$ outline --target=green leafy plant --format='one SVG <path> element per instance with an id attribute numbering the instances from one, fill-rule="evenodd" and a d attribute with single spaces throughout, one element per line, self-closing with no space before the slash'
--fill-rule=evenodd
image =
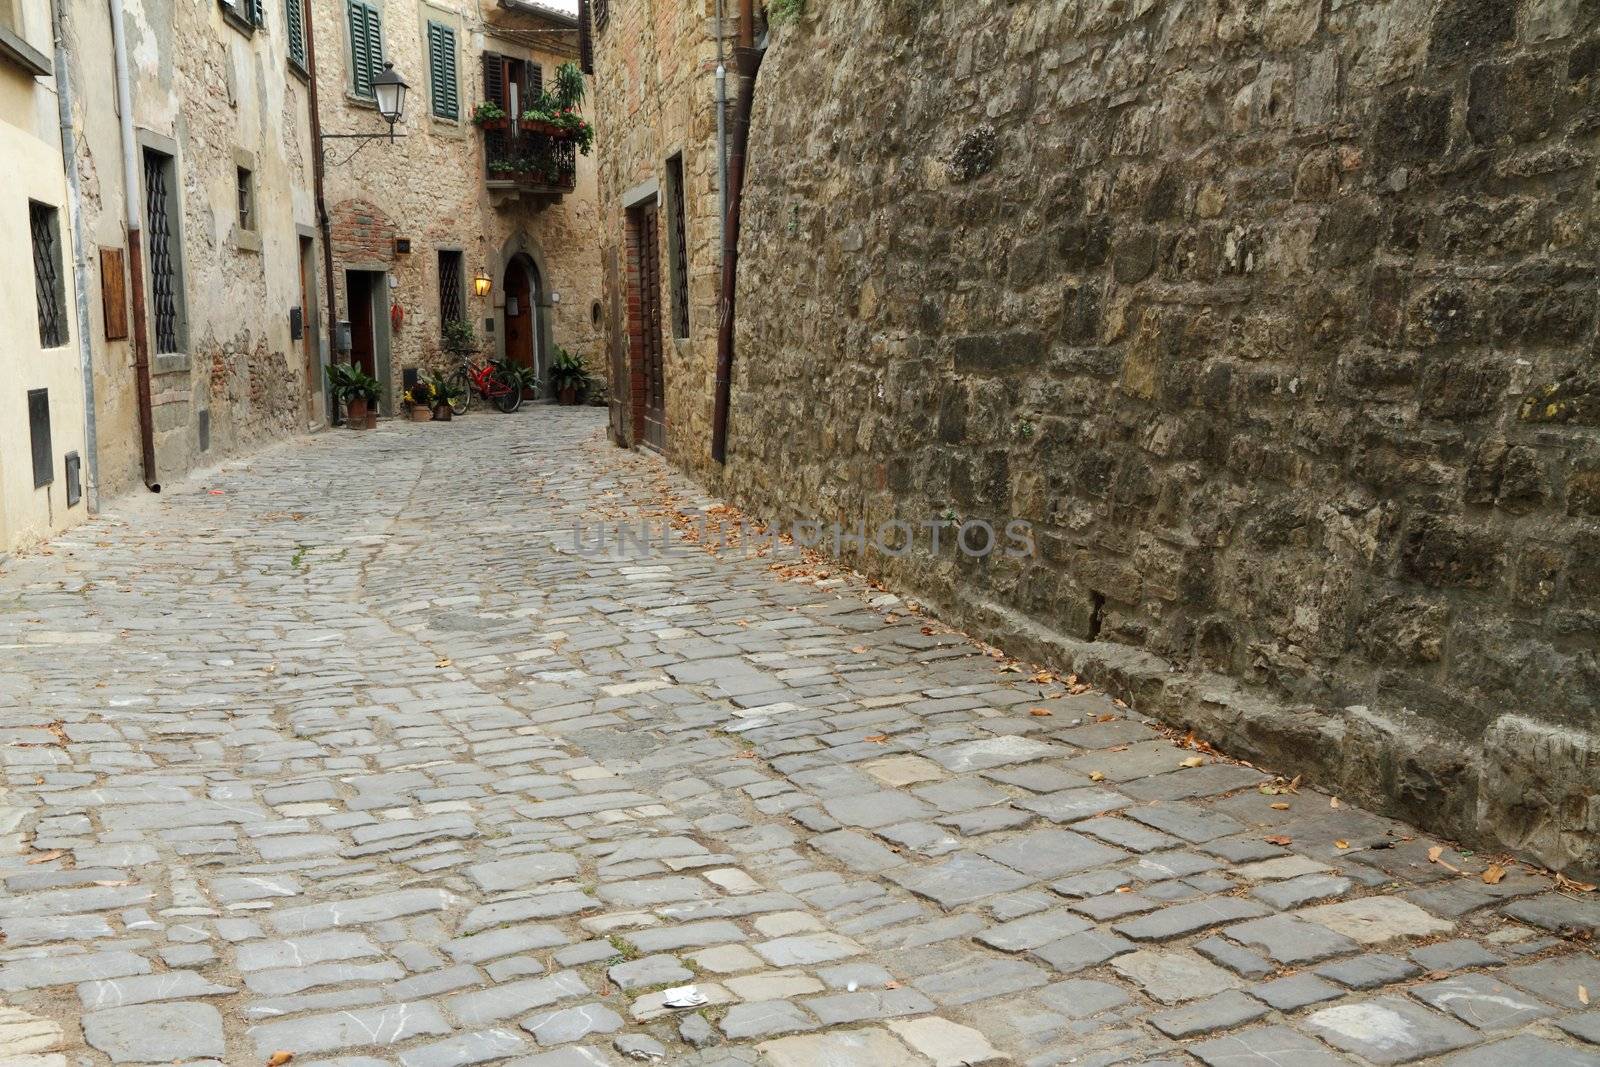
<path id="1" fill-rule="evenodd" d="M 767 25 L 775 27 L 796 20 L 804 14 L 805 8 L 805 0 L 770 0 L 766 9 Z"/>
<path id="2" fill-rule="evenodd" d="M 569 61 L 560 66 L 555 73 L 553 98 L 561 110 L 574 110 L 585 100 L 586 84 L 583 73 L 577 64 Z"/>
<path id="3" fill-rule="evenodd" d="M 353 369 L 352 382 L 352 396 L 364 399 L 371 403 L 376 402 L 379 398 L 381 391 L 381 384 L 378 379 L 365 373 L 358 367 Z"/>
<path id="4" fill-rule="evenodd" d="M 582 362 L 574 355 L 559 346 L 555 346 L 555 354 L 550 364 L 548 373 L 552 390 L 558 394 L 570 388 L 581 394 L 586 391 L 589 385 L 589 376 Z"/>
<path id="5" fill-rule="evenodd" d="M 482 126 L 489 122 L 506 118 L 507 114 L 501 106 L 491 101 L 485 101 L 477 106 L 472 113 L 471 120 L 474 125 Z"/>
<path id="6" fill-rule="evenodd" d="M 506 385 L 526 390 L 531 389 L 537 392 L 539 382 L 537 374 L 533 369 L 516 362 L 509 358 L 504 358 L 491 361 L 497 377 Z"/>
<path id="7" fill-rule="evenodd" d="M 444 351 L 458 356 L 472 354 L 478 350 L 478 341 L 474 328 L 471 323 L 465 320 L 447 320 L 443 325 L 441 345 Z"/>
<path id="8" fill-rule="evenodd" d="M 462 396 L 462 389 L 458 384 L 453 382 L 446 376 L 429 374 L 419 378 L 418 387 L 428 390 L 431 395 L 430 405 L 448 404 Z"/>
<path id="9" fill-rule="evenodd" d="M 377 400 L 381 389 L 381 383 L 375 378 L 364 373 L 358 365 L 346 363 L 335 363 L 329 365 L 326 369 L 331 394 L 337 400 L 348 402 L 355 399 Z"/>
<path id="10" fill-rule="evenodd" d="M 403 399 L 408 405 L 422 407 L 431 409 L 436 402 L 438 393 L 434 385 L 425 377 L 419 377 L 416 383 L 404 393 Z"/>

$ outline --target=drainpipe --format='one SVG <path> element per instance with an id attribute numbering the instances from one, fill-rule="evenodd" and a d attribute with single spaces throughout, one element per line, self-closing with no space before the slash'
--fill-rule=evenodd
<path id="1" fill-rule="evenodd" d="M 337 328 L 337 292 L 335 284 L 334 259 L 331 244 L 331 223 L 326 204 L 324 182 L 325 170 L 322 144 L 314 27 L 313 5 L 307 4 L 304 31 L 307 55 L 309 126 L 312 141 L 314 198 L 322 249 L 327 307 L 326 335 L 328 342 L 327 357 L 331 362 L 339 359 L 335 348 L 335 336 Z M 327 381 L 317 384 L 323 394 L 325 418 L 330 424 L 337 424 L 338 414 L 337 401 L 333 400 Z"/>
<path id="2" fill-rule="evenodd" d="M 133 100 L 129 76 L 122 0 L 109 0 L 114 55 L 115 81 L 120 122 L 125 210 L 128 248 L 136 385 L 144 483 L 150 491 L 159 493 L 161 488 L 158 477 L 154 441 L 153 410 L 147 316 L 143 281 L 144 277 L 139 173 L 136 161 L 137 149 L 133 126 Z"/>
<path id="3" fill-rule="evenodd" d="M 61 140 L 68 188 L 75 274 L 75 306 L 84 409 L 86 466 L 87 474 L 85 489 L 89 513 L 98 512 L 98 450 L 88 285 L 88 265 L 83 234 L 83 217 L 71 91 L 62 2 L 51 4 L 55 45 L 54 66 Z"/>
<path id="4" fill-rule="evenodd" d="M 723 0 L 717 0 L 715 8 L 716 57 L 715 84 L 717 168 L 718 215 L 719 231 L 719 253 L 725 242 L 727 203 L 727 149 L 726 126 L 727 112 L 726 69 L 724 59 L 723 37 L 725 24 Z"/>
<path id="5" fill-rule="evenodd" d="M 723 237 L 723 255 L 717 350 L 717 363 L 711 449 L 713 461 L 725 465 L 733 354 L 734 320 L 738 246 L 745 161 L 755 82 L 763 54 L 754 44 L 753 0 L 740 0 L 739 44 L 734 53 L 735 65 L 741 79 L 731 130 L 731 143 L 728 161 L 728 202 Z"/>

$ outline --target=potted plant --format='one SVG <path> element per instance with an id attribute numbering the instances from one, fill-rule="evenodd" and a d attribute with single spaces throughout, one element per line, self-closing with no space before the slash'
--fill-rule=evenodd
<path id="1" fill-rule="evenodd" d="M 459 386 L 451 381 L 448 377 L 440 375 L 431 375 L 426 378 L 426 387 L 430 393 L 432 406 L 432 418 L 436 421 L 451 421 L 454 415 L 453 401 L 459 400 Z"/>
<path id="2" fill-rule="evenodd" d="M 358 367 L 352 367 L 352 377 L 353 403 L 360 403 L 364 416 L 364 428 L 369 429 L 376 429 L 378 420 L 378 402 L 381 392 L 381 384 L 375 377 L 368 375 Z M 355 418 L 352 412 L 352 423 Z"/>
<path id="3" fill-rule="evenodd" d="M 509 125 L 507 114 L 501 106 L 491 101 L 486 101 L 478 105 L 474 110 L 471 116 L 472 123 L 482 129 L 489 130 L 506 130 Z"/>
<path id="4" fill-rule="evenodd" d="M 352 429 L 372 428 L 376 421 L 376 412 L 371 406 L 379 394 L 380 386 L 376 379 L 364 373 L 359 366 L 347 363 L 335 363 L 329 365 L 326 370 L 331 396 L 337 401 L 341 401 L 346 405 L 347 425 Z"/>
<path id="5" fill-rule="evenodd" d="M 415 384 L 404 395 L 404 399 L 410 410 L 412 421 L 430 421 L 433 417 L 432 411 L 437 390 L 426 379 L 419 377 Z"/>
<path id="6" fill-rule="evenodd" d="M 555 355 L 549 367 L 549 374 L 552 390 L 558 397 L 561 404 L 568 406 L 577 404 L 582 393 L 586 392 L 589 384 L 589 377 L 582 363 L 578 358 L 559 346 L 555 346 Z"/>

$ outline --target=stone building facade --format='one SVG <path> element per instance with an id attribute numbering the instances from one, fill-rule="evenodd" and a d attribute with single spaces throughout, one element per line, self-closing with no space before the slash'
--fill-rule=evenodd
<path id="1" fill-rule="evenodd" d="M 577 19 L 564 12 L 521 0 L 492 5 L 466 0 L 377 0 L 314 5 L 321 122 L 325 135 L 387 129 L 358 85 L 355 19 L 366 19 L 381 42 L 381 60 L 392 63 L 410 85 L 406 113 L 394 144 L 329 140 L 325 175 L 338 319 L 351 322 L 355 362 L 367 361 L 384 386 L 383 411 L 393 412 L 408 382 L 419 369 L 444 369 L 448 360 L 441 348 L 443 323 L 452 317 L 471 323 L 486 354 L 515 356 L 543 372 L 556 345 L 584 358 L 602 383 L 596 304 L 600 296 L 593 156 L 578 155 L 571 189 L 556 189 L 491 172 L 486 164 L 507 136 L 474 126 L 473 109 L 493 95 L 512 113 L 564 63 L 578 60 Z M 473 280 L 481 274 L 491 281 L 487 296 L 476 295 Z"/>
<path id="2" fill-rule="evenodd" d="M 1576 870 L 1600 868 L 1600 398 L 1595 277 L 1600 11 L 1575 0 L 1277 0 L 1261 5 L 1053 0 L 972 4 L 876 0 L 854 5 L 815 4 L 775 33 L 757 84 L 741 253 L 729 465 L 711 469 L 703 423 L 675 424 L 674 455 L 761 516 L 783 520 L 1031 523 L 1033 555 L 968 557 L 919 537 L 907 554 L 857 553 L 852 561 L 922 596 L 955 622 L 1101 682 L 1144 709 L 1289 775 L 1301 773 L 1446 833 Z M 702 368 L 670 378 L 670 409 L 709 407 L 712 377 Z M 650 85 L 645 45 L 634 64 L 601 56 L 599 79 Z M 601 180 L 609 243 L 616 244 L 613 198 L 638 172 Z M 630 137 L 601 123 L 606 153 Z"/>
<path id="3" fill-rule="evenodd" d="M 593 6 L 601 261 L 604 274 L 604 343 L 611 389 L 613 435 L 621 442 L 656 446 L 689 467 L 703 467 L 712 414 L 721 254 L 717 112 L 718 21 L 716 0 L 664 0 L 656 3 L 597 3 Z M 736 92 L 730 50 L 735 27 L 730 17 L 721 23 L 728 99 Z M 640 290 L 641 277 L 655 280 L 649 298 Z M 659 333 L 646 327 L 646 319 L 662 324 Z M 641 256 L 653 264 L 641 272 Z"/>
<path id="4" fill-rule="evenodd" d="M 88 448 L 82 381 L 84 342 L 74 305 L 77 266 L 72 237 L 72 212 L 63 157 L 50 0 L 0 0 L 0 235 L 0 264 L 7 282 L 0 286 L 0 505 L 0 557 L 82 520 L 88 513 L 82 464 Z"/>
<path id="5" fill-rule="evenodd" d="M 316 250 L 310 102 L 304 64 L 291 56 L 286 5 L 300 0 L 181 3 L 176 0 L 127 0 L 123 8 L 134 144 L 125 144 L 114 67 L 115 46 L 106 4 L 95 0 L 56 0 L 62 5 L 63 39 L 70 59 L 81 207 L 80 230 L 93 271 L 84 287 L 92 330 L 98 493 L 106 499 L 141 485 L 142 465 L 132 286 L 140 287 L 146 307 L 156 482 L 321 423 L 319 349 L 314 326 L 295 335 L 291 310 L 315 306 Z M 135 276 L 124 184 L 124 151 L 131 152 L 141 233 L 142 270 Z"/>

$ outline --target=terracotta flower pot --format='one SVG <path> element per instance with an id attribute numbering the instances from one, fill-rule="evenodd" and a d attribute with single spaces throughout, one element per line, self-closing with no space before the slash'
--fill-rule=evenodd
<path id="1" fill-rule="evenodd" d="M 367 429 L 368 407 L 366 398 L 352 398 L 347 401 L 347 425 L 353 429 Z"/>
<path id="2" fill-rule="evenodd" d="M 411 417 L 413 421 L 422 422 L 431 421 L 434 417 L 432 411 L 427 407 L 420 405 L 414 405 L 411 410 Z"/>
<path id="3" fill-rule="evenodd" d="M 509 128 L 510 120 L 508 116 L 495 119 L 490 119 L 477 123 L 480 129 L 488 131 L 503 131 Z"/>
<path id="4" fill-rule="evenodd" d="M 432 413 L 432 417 L 434 421 L 451 421 L 453 418 L 453 411 L 448 402 L 441 402 L 434 407 Z"/>
<path id="5" fill-rule="evenodd" d="M 379 413 L 376 407 L 369 406 L 366 413 L 366 428 L 370 430 L 376 429 L 378 425 Z"/>

